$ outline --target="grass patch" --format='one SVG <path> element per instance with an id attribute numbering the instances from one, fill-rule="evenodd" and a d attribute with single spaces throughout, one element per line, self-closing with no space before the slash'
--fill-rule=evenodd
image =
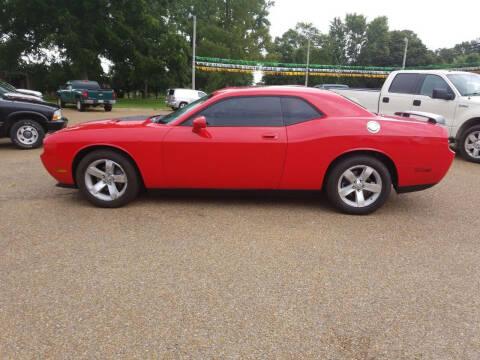
<path id="1" fill-rule="evenodd" d="M 139 108 L 163 110 L 170 110 L 170 108 L 166 106 L 165 102 L 165 98 L 162 97 L 158 99 L 143 99 L 139 98 L 131 99 L 125 98 L 121 99 L 117 99 L 116 103 L 113 107 L 122 108 Z"/>

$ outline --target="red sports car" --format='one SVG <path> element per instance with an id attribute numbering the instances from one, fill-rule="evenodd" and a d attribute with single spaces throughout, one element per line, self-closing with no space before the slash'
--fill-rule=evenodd
<path id="1" fill-rule="evenodd" d="M 386 201 L 392 186 L 400 193 L 424 189 L 432 186 L 442 179 L 451 165 L 455 154 L 449 149 L 446 129 L 436 123 L 442 120 L 426 113 L 427 122 L 405 117 L 391 117 L 375 115 L 356 104 L 330 91 L 303 87 L 278 86 L 274 87 L 236 88 L 220 90 L 166 116 L 154 116 L 142 121 L 121 120 L 117 119 L 85 123 L 72 126 L 48 136 L 44 141 L 44 152 L 41 157 L 46 169 L 60 184 L 78 187 L 89 201 L 100 207 L 118 207 L 134 199 L 141 188 L 179 188 L 325 190 L 333 205 L 342 211 L 353 214 L 367 214 L 377 209 Z"/>

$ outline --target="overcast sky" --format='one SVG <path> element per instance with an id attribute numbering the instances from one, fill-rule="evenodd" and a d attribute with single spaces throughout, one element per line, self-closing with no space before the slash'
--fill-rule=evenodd
<path id="1" fill-rule="evenodd" d="M 429 49 L 433 50 L 444 47 L 451 47 L 463 41 L 469 41 L 480 37 L 480 0 L 433 1 L 427 0 L 405 0 L 401 1 L 381 0 L 330 0 L 326 1 L 316 0 L 275 0 L 275 4 L 270 10 L 271 34 L 273 38 L 280 36 L 289 29 L 294 27 L 297 22 L 310 22 L 323 33 L 328 32 L 330 22 L 336 17 L 344 18 L 346 13 L 354 13 L 363 14 L 370 21 L 378 16 L 387 16 L 390 30 L 402 30 L 406 29 L 414 31 Z"/>

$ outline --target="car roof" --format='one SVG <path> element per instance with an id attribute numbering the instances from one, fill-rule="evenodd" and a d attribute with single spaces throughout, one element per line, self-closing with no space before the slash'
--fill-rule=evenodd
<path id="1" fill-rule="evenodd" d="M 445 74 L 445 75 L 452 74 L 470 74 L 470 72 L 461 71 L 457 70 L 442 69 L 438 69 L 432 70 L 425 69 L 421 70 L 399 70 L 392 72 L 395 73 L 411 73 L 432 74 L 438 74 L 436 75 Z"/>
<path id="2" fill-rule="evenodd" d="M 326 95 L 331 93 L 330 91 L 322 89 L 302 86 L 303 85 L 276 85 L 274 86 L 263 86 L 241 87 L 234 87 L 226 88 L 218 90 L 213 93 L 215 95 L 265 95 L 269 94 L 274 95 L 305 95 L 314 94 L 318 95 L 320 92 Z"/>

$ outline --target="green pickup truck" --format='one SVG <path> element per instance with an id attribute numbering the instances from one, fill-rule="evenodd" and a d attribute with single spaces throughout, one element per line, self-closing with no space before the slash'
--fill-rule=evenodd
<path id="1" fill-rule="evenodd" d="M 67 103 L 74 103 L 78 111 L 84 111 L 86 107 L 91 106 L 97 107 L 98 106 L 103 106 L 106 111 L 111 111 L 116 101 L 116 95 L 113 89 L 100 89 L 99 85 L 96 81 L 80 80 L 70 80 L 57 91 L 57 100 L 59 108 L 63 108 Z"/>

